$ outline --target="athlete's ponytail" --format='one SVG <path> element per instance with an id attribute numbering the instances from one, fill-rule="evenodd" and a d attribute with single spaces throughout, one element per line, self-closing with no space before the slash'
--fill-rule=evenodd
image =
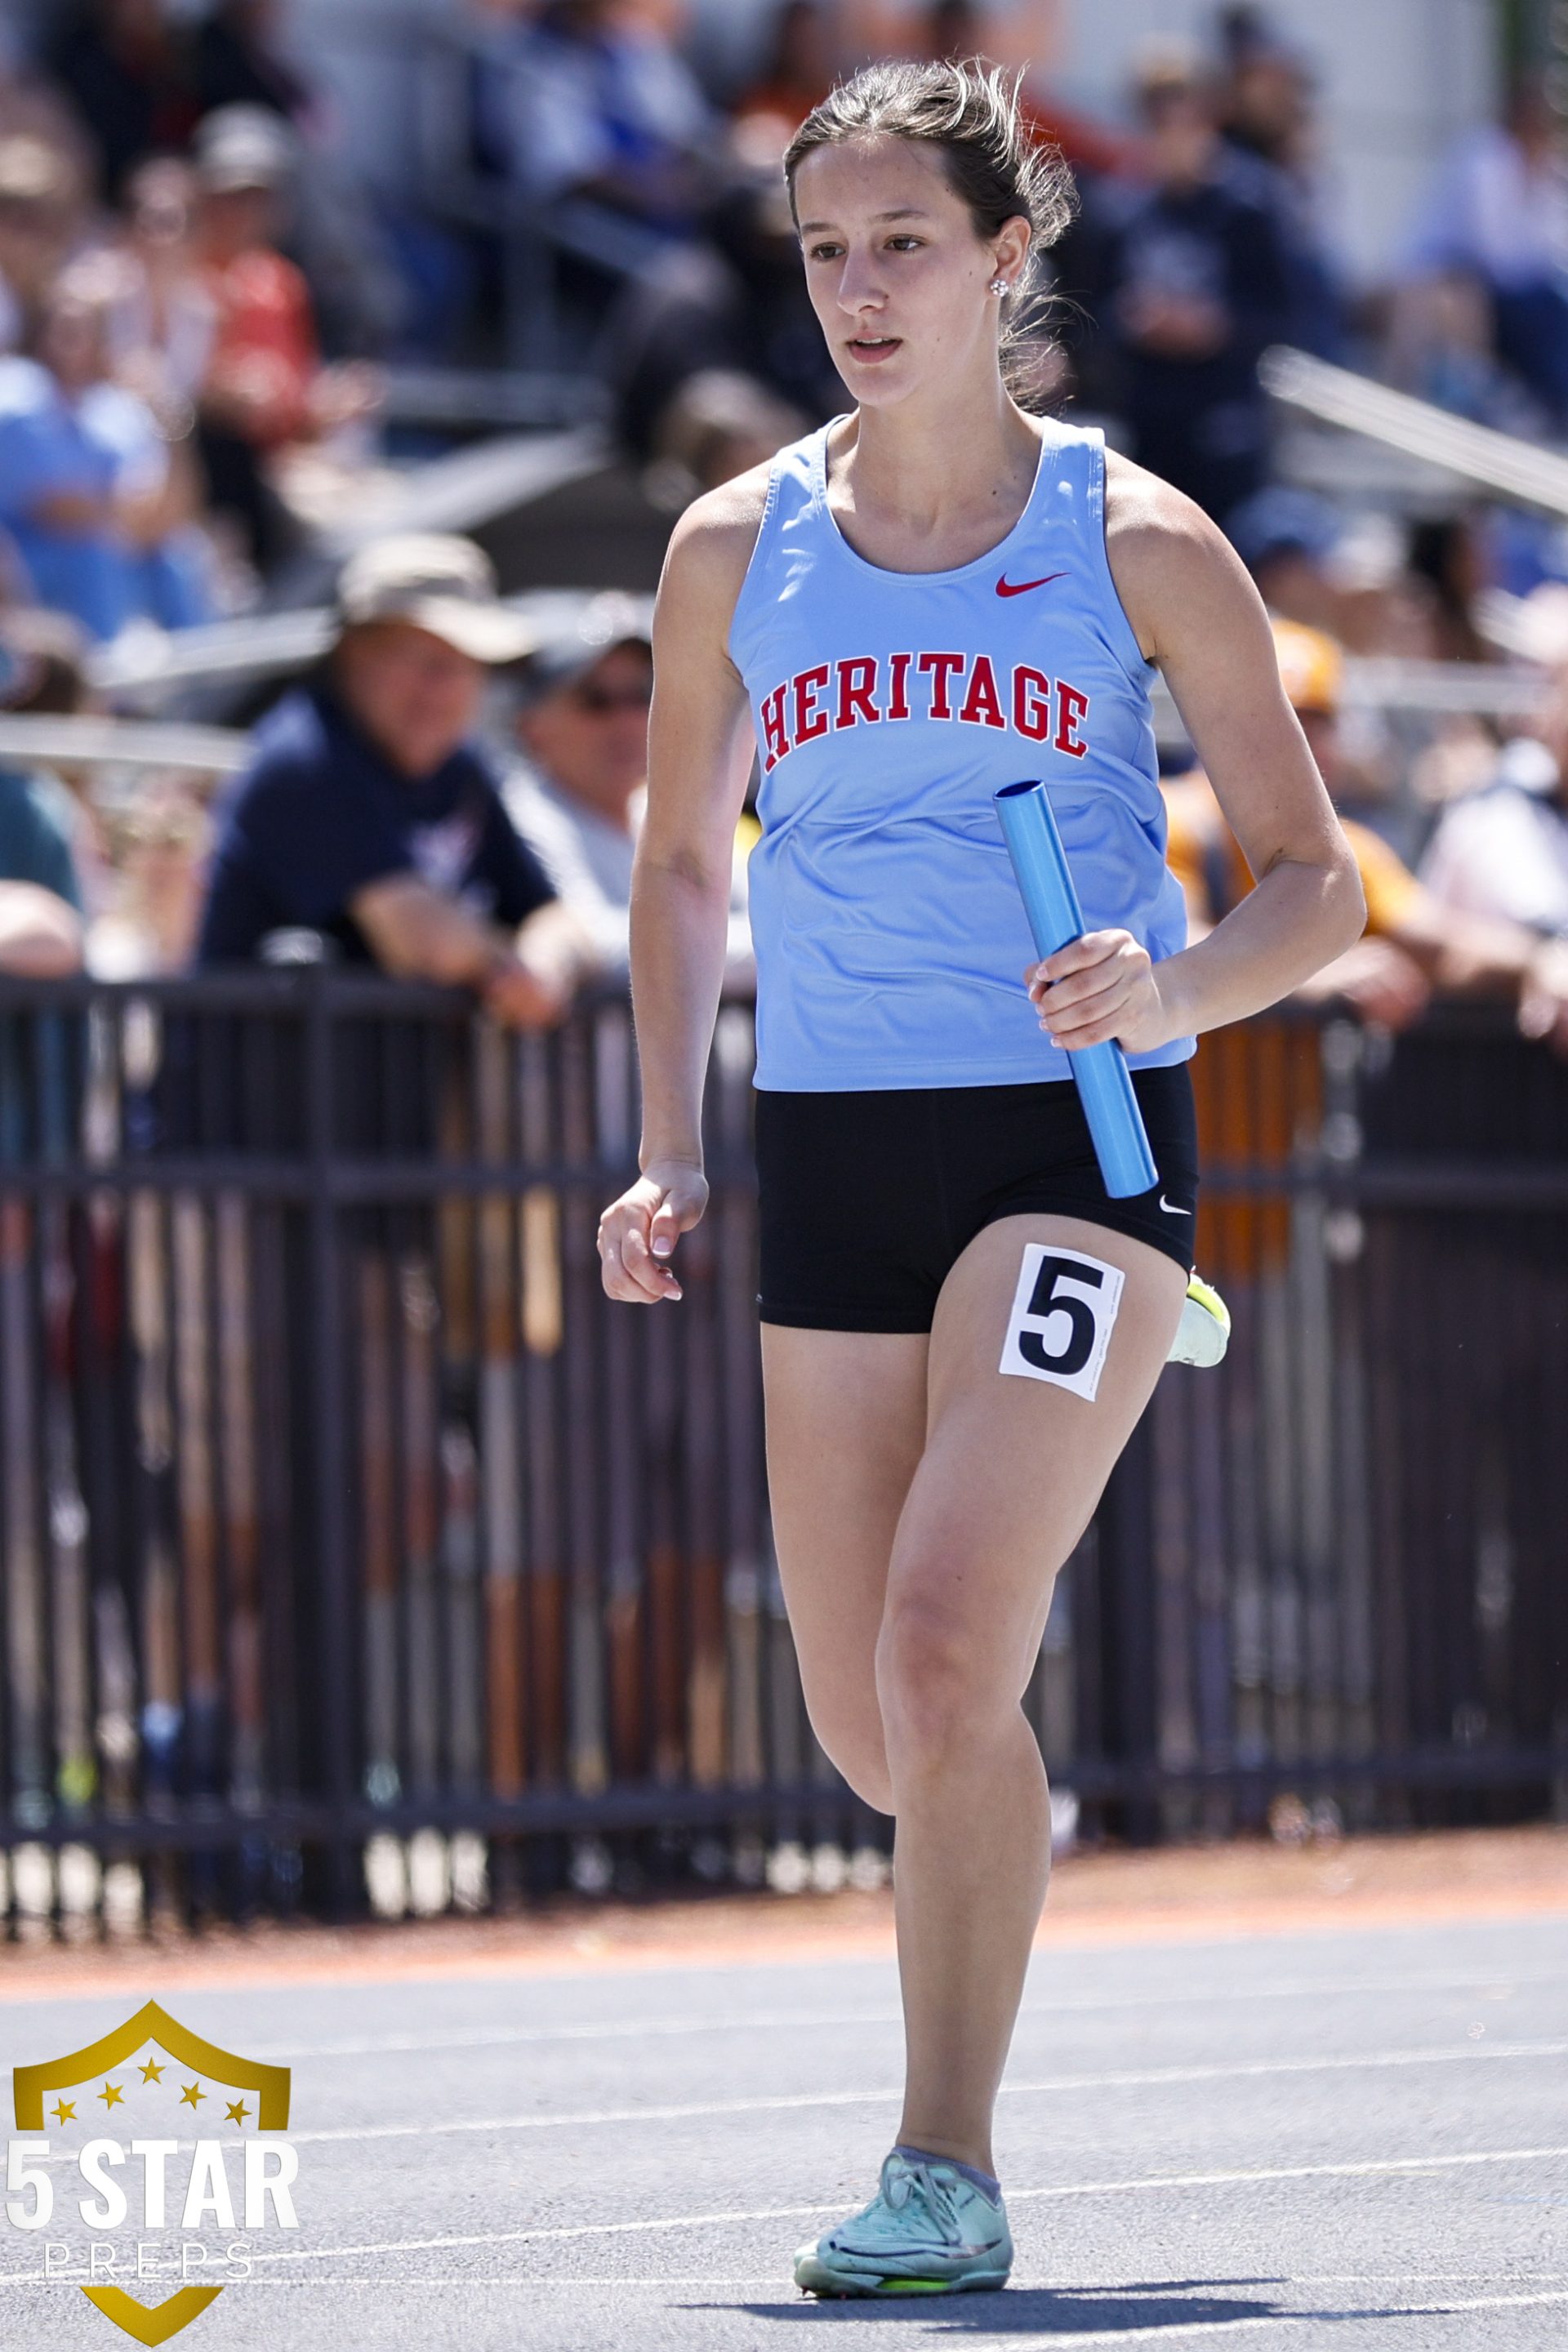
<path id="1" fill-rule="evenodd" d="M 1019 73 L 1009 79 L 1002 68 L 973 58 L 959 62 L 889 61 L 869 65 L 833 89 L 798 128 L 783 159 L 795 218 L 795 175 L 804 157 L 820 148 L 881 132 L 921 142 L 941 150 L 950 186 L 968 209 L 977 237 L 994 237 L 1010 217 L 1026 217 L 1033 231 L 1026 268 L 1005 303 L 1000 348 L 1003 374 L 1009 392 L 1025 406 L 1037 405 L 1047 351 L 1042 320 L 1050 299 L 1043 256 L 1067 227 L 1075 203 L 1072 177 L 1058 148 L 1034 139 L 1018 102 Z"/>

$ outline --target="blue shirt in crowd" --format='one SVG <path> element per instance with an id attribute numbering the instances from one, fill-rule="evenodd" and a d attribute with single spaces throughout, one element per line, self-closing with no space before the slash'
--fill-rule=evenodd
<path id="1" fill-rule="evenodd" d="M 49 499 L 67 494 L 101 501 L 158 488 L 166 471 L 167 453 L 146 403 L 116 384 L 102 382 L 68 399 L 48 370 L 29 358 L 0 359 L 0 520 L 16 545 L 38 603 L 74 616 L 95 639 L 110 639 L 142 612 L 174 625 L 203 616 L 193 583 L 181 583 L 171 602 L 161 593 L 158 559 L 133 545 L 108 517 L 96 525 L 68 529 L 46 521 L 38 510 Z"/>
<path id="2" fill-rule="evenodd" d="M 543 868 L 510 824 L 489 767 L 474 747 L 461 746 L 430 775 L 411 779 L 395 769 L 337 701 L 325 679 L 289 692 L 257 729 L 251 762 L 236 782 L 222 820 L 197 950 L 199 963 L 228 963 L 254 959 L 268 932 L 306 927 L 330 935 L 352 961 L 374 961 L 371 948 L 349 911 L 350 902 L 366 885 L 404 873 L 417 875 L 499 924 L 513 928 L 557 895 Z"/>

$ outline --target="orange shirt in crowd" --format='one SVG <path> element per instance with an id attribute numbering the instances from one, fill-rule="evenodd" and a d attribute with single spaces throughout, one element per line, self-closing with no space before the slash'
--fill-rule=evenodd
<path id="1" fill-rule="evenodd" d="M 1167 814 L 1167 862 L 1181 882 L 1188 905 L 1211 923 L 1216 922 L 1256 886 L 1254 878 L 1206 777 L 1196 772 L 1170 781 L 1163 788 Z M 1367 937 L 1396 935 L 1421 887 L 1395 853 L 1379 835 L 1364 825 L 1342 818 L 1341 824 L 1360 872 L 1368 909 Z"/>
<path id="2" fill-rule="evenodd" d="M 1211 1170 L 1284 1168 L 1297 1148 L 1312 1142 L 1321 1130 L 1325 1101 L 1316 1030 L 1276 1011 L 1203 1034 L 1192 1065 L 1202 1162 Z M 1215 924 L 1255 887 L 1255 880 L 1205 775 L 1195 772 L 1166 782 L 1167 857 L 1194 917 Z M 1216 1192 L 1200 1201 L 1195 1246 L 1197 1263 L 1225 1287 L 1280 1271 L 1289 1258 L 1290 1204 L 1284 1196 L 1262 1200 Z M 1421 887 L 1393 849 L 1368 827 L 1341 819 L 1360 871 L 1368 909 L 1367 936 L 1395 933 Z"/>

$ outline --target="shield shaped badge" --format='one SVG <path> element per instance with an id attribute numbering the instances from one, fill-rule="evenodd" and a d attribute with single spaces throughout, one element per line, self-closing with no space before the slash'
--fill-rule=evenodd
<path id="1" fill-rule="evenodd" d="M 211 2083 L 238 2092 L 241 2096 L 226 2107 L 226 2119 L 243 2133 L 249 2125 L 258 2132 L 281 2132 L 289 2126 L 291 2070 L 247 2059 L 191 2032 L 156 2002 L 149 2000 L 117 2030 L 82 2049 L 52 2061 L 14 2070 L 14 2117 L 18 2133 L 45 2130 L 46 2101 L 52 2093 L 57 2103 L 48 2112 L 60 2123 L 74 2119 L 76 2104 L 65 2095 L 100 2080 L 103 2087 L 95 2094 L 109 2112 L 123 2104 L 126 2085 L 113 2079 L 117 2070 L 140 2072 L 142 2090 L 165 2099 L 168 2120 L 188 2108 L 190 2121 L 197 2122 Z M 190 2324 L 224 2292 L 221 2286 L 184 2285 L 157 2305 L 144 2305 L 118 2285 L 85 2285 L 80 2291 L 111 2323 L 142 2345 L 163 2345 Z M 190 2069 L 194 2080 L 163 2093 L 162 2077 L 170 2062 L 176 2070 Z M 133 2071 L 131 2062 L 150 2049 L 153 2054 Z"/>

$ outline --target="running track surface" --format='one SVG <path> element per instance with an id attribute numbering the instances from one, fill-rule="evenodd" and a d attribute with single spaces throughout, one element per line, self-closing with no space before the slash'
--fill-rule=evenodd
<path id="1" fill-rule="evenodd" d="M 1568 1916 L 1530 1915 L 1044 1947 L 1036 1952 L 998 2110 L 996 2146 L 1017 2253 L 1004 2294 L 819 2305 L 792 2285 L 792 2250 L 864 2201 L 898 2124 L 901 2049 L 895 1966 L 886 1954 L 735 1960 L 515 1977 L 353 1978 L 168 1993 L 167 2003 L 190 2030 L 293 2069 L 300 2227 L 175 2340 L 194 2352 L 772 2352 L 848 2328 L 884 2352 L 934 2347 L 1244 2346 L 1258 2352 L 1532 2352 L 1568 2342 Z M 41 2352 L 129 2344 L 69 2284 L 38 2284 L 39 2243 L 0 2223 L 0 2340 Z M 9 2000 L 0 2011 L 7 2065 L 56 2056 L 111 2030 L 137 2002 L 103 1992 Z M 81 2246 L 75 2172 L 55 2168 L 69 2222 L 48 2234 Z"/>

